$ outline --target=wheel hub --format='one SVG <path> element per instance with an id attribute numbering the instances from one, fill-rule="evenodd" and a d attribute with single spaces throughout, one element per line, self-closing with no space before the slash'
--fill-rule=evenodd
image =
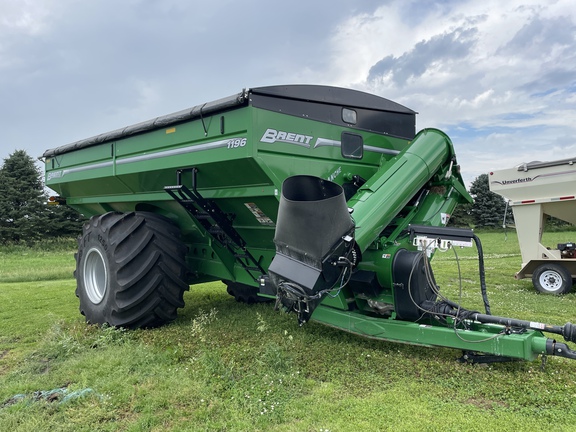
<path id="1" fill-rule="evenodd" d="M 91 248 L 86 254 L 83 271 L 84 285 L 86 293 L 91 302 L 98 305 L 103 299 L 106 293 L 108 282 L 108 278 L 107 269 L 104 258 L 100 250 L 96 248 Z"/>
<path id="2" fill-rule="evenodd" d="M 550 291 L 554 291 L 560 288 L 562 284 L 562 280 L 556 272 L 549 270 L 545 271 L 540 277 L 540 281 L 543 288 Z"/>

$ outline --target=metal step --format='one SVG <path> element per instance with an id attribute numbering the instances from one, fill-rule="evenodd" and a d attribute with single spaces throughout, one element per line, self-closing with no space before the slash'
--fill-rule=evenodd
<path id="1" fill-rule="evenodd" d="M 196 219 L 215 240 L 232 254 L 238 264 L 242 266 L 254 280 L 265 272 L 256 259 L 245 248 L 246 243 L 237 230 L 233 227 L 232 222 L 233 217 L 223 212 L 214 201 L 207 200 L 200 194 L 196 188 L 196 174 L 198 170 L 192 168 L 193 178 L 193 185 L 192 190 L 188 189 L 185 185 L 179 184 L 171 186 L 165 186 L 164 190 L 183 207 L 184 207 L 191 216 Z M 256 276 L 250 272 L 258 272 Z M 180 180 L 180 174 L 176 177 Z"/>

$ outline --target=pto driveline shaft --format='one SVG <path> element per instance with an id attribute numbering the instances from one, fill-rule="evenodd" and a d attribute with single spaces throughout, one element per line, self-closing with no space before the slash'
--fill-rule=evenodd
<path id="1" fill-rule="evenodd" d="M 576 342 L 576 325 L 568 323 L 562 326 L 551 325 L 537 322 L 527 321 L 503 317 L 474 313 L 471 318 L 481 323 L 499 324 L 508 327 L 516 327 L 541 331 L 555 334 L 562 335 L 567 342 Z"/>

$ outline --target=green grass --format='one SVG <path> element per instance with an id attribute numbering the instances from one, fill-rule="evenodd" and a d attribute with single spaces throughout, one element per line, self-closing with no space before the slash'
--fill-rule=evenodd
<path id="1" fill-rule="evenodd" d="M 193 286 L 185 296 L 186 304 L 175 323 L 155 330 L 128 331 L 86 325 L 79 314 L 72 273 L 74 265 L 73 250 L 58 248 L 47 253 L 37 249 L 0 250 L 0 430 L 21 431 L 356 431 L 394 430 L 399 431 L 517 431 L 572 430 L 576 415 L 572 402 L 576 396 L 575 361 L 549 357 L 544 371 L 540 361 L 482 365 L 461 364 L 455 360 L 461 353 L 455 350 L 427 348 L 365 339 L 314 323 L 298 327 L 295 316 L 276 312 L 267 303 L 248 306 L 234 302 L 220 283 Z M 576 294 L 554 297 L 537 294 L 529 281 L 517 281 L 512 277 L 521 264 L 515 234 L 481 233 L 485 254 L 488 290 L 493 314 L 563 324 L 576 318 Z M 466 307 L 482 309 L 474 248 L 457 250 L 462 278 L 462 302 Z M 453 251 L 437 254 L 433 263 L 437 281 L 452 300 L 459 297 L 460 285 Z M 60 388 L 75 398 L 50 402 L 34 393 Z M 576 233 L 557 233 L 558 241 L 575 240 Z"/>
<path id="2" fill-rule="evenodd" d="M 75 240 L 65 239 L 55 239 L 50 241 L 45 241 L 35 247 L 31 248 L 20 245 L 8 245 L 0 246 L 0 283 L 9 282 L 29 282 L 36 281 L 57 280 L 71 278 L 75 267 L 74 256 Z"/>

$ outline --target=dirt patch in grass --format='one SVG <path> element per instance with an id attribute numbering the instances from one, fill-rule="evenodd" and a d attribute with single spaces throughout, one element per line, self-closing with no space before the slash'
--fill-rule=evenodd
<path id="1" fill-rule="evenodd" d="M 472 405 L 478 408 L 486 410 L 492 410 L 498 407 L 507 408 L 510 406 L 505 402 L 482 398 L 471 397 L 464 401 L 467 404 Z"/>

